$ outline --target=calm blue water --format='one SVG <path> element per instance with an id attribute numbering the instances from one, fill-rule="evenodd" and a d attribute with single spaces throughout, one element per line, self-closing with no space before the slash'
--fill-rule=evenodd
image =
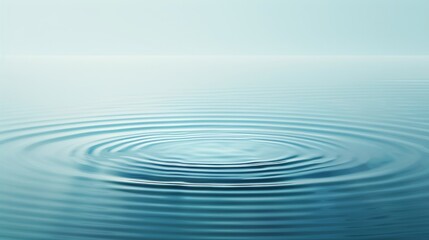
<path id="1" fill-rule="evenodd" d="M 237 240 L 312 239 L 429 239 L 429 58 L 418 57 L 166 57 L 15 57 L 2 60 L 0 100 L 0 239 L 10 240 L 105 239 Z"/>

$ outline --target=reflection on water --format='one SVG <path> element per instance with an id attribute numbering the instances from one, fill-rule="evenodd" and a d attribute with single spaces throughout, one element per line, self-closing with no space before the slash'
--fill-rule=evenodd
<path id="1" fill-rule="evenodd" d="M 131 58 L 63 57 L 49 58 L 21 57 L 4 61 L 1 104 L 4 110 L 0 125 L 0 182 L 0 236 L 4 239 L 256 239 L 427 239 L 429 235 L 429 120 L 429 70 L 423 67 L 429 62 L 426 58 L 231 58 L 211 57 Z"/>

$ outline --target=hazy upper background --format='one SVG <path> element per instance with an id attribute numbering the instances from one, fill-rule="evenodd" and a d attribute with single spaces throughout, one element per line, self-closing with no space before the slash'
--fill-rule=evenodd
<path id="1" fill-rule="evenodd" d="M 185 54 L 256 55 L 261 54 L 276 55 L 429 55 L 429 0 L 423 0 L 1 0 L 1 23 L 0 52 L 4 55 L 33 55 L 68 54 L 113 55 L 117 54 L 154 55 Z"/>

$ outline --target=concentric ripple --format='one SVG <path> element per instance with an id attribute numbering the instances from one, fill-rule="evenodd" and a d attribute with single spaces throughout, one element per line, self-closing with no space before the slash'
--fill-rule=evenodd
<path id="1" fill-rule="evenodd" d="M 409 237 L 429 236 L 429 212 L 426 207 L 429 199 L 428 125 L 392 118 L 371 118 L 362 116 L 341 117 L 330 111 L 302 112 L 292 108 L 280 110 L 263 109 L 256 106 L 249 109 L 227 108 L 199 108 L 140 113 L 132 112 L 116 115 L 95 115 L 76 118 L 42 120 L 4 125 L 0 140 L 2 162 L 1 181 L 7 184 L 1 189 L 0 210 L 2 214 L 0 225 L 4 229 L 0 235 L 5 239 L 331 239 L 405 239 Z"/>

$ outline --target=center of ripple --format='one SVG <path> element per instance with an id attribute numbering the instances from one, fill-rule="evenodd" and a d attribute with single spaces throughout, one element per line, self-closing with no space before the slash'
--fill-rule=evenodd
<path id="1" fill-rule="evenodd" d="M 145 158 L 161 161 L 167 161 L 188 164 L 211 164 L 215 165 L 236 164 L 243 164 L 257 161 L 279 159 L 291 154 L 293 151 L 287 149 L 282 145 L 277 143 L 252 139 L 229 138 L 225 137 L 223 138 L 206 138 L 187 140 L 168 141 L 160 143 L 152 144 L 140 149 L 139 154 Z"/>
<path id="2" fill-rule="evenodd" d="M 111 177 L 119 177 L 118 181 L 134 182 L 156 184 L 179 184 L 221 186 L 250 186 L 285 183 L 322 168 L 331 167 L 349 161 L 348 158 L 340 157 L 341 148 L 328 142 L 322 138 L 312 138 L 301 135 L 288 134 L 284 132 L 256 129 L 238 132 L 223 132 L 198 129 L 193 131 L 159 131 L 133 135 L 123 135 L 118 137 L 108 138 L 92 143 L 90 147 L 86 147 L 86 158 L 87 162 L 82 169 L 86 171 L 95 172 Z"/>

